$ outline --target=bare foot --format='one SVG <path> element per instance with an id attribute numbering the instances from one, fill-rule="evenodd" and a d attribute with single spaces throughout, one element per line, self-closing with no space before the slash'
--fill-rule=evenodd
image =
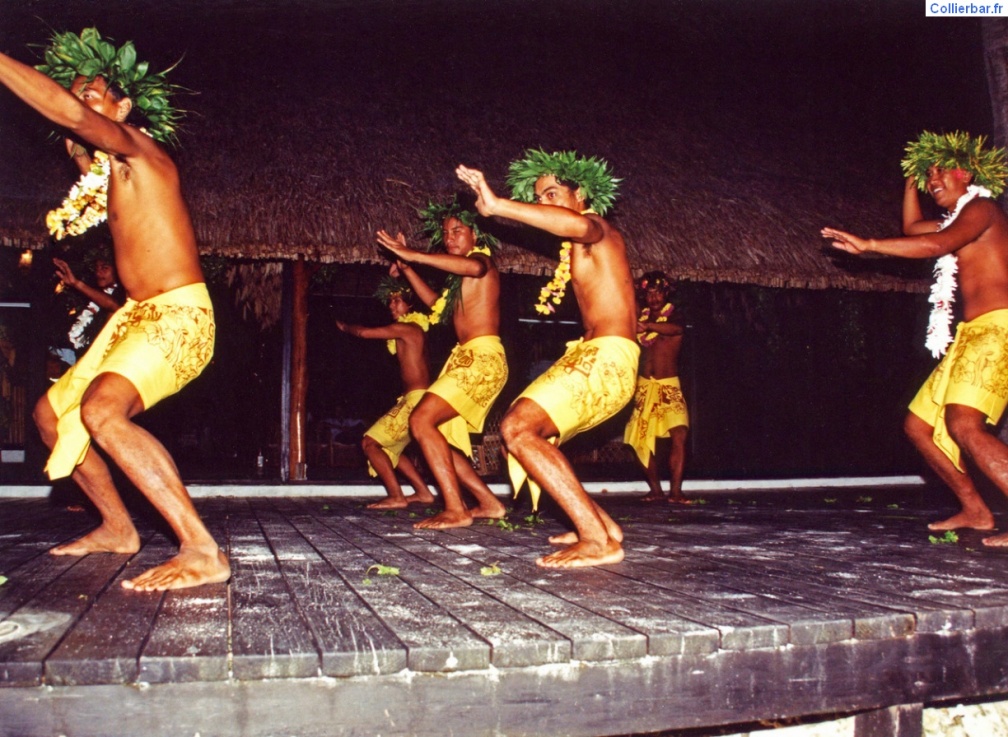
<path id="1" fill-rule="evenodd" d="M 122 581 L 123 588 L 140 591 L 160 591 L 193 587 L 205 584 L 225 582 L 230 578 L 231 573 L 227 557 L 218 549 L 212 552 L 190 548 L 181 550 L 176 556 L 162 564 L 146 571 L 134 579 Z"/>
<path id="2" fill-rule="evenodd" d="M 668 503 L 673 504 L 679 504 L 688 505 L 692 503 L 690 499 L 681 494 L 679 495 L 670 495 L 668 499 Z"/>
<path id="3" fill-rule="evenodd" d="M 114 532 L 103 524 L 89 533 L 74 541 L 54 547 L 49 552 L 53 555 L 83 556 L 92 553 L 105 553 L 132 554 L 137 552 L 140 547 L 139 537 L 135 529 L 131 528 L 120 533 Z"/>
<path id="4" fill-rule="evenodd" d="M 1003 534 L 987 537 L 982 539 L 983 545 L 987 547 L 994 547 L 1001 548 L 1008 547 L 1008 533 L 1001 533 Z"/>
<path id="5" fill-rule="evenodd" d="M 645 502 L 650 502 L 662 500 L 665 496 L 660 492 L 649 491 L 646 495 L 640 497 L 640 501 Z"/>
<path id="6" fill-rule="evenodd" d="M 408 501 L 404 497 L 396 498 L 389 497 L 383 500 L 366 505 L 366 508 L 371 509 L 383 510 L 396 509 L 405 509 L 408 505 Z"/>
<path id="7" fill-rule="evenodd" d="M 609 538 L 603 546 L 593 543 L 579 542 L 564 549 L 540 558 L 536 562 L 540 567 L 553 568 L 572 568 L 614 564 L 623 560 L 624 552 L 619 543 Z"/>
<path id="8" fill-rule="evenodd" d="M 961 528 L 970 528 L 980 530 L 992 530 L 995 526 L 993 515 L 988 511 L 973 514 L 963 511 L 945 520 L 935 522 L 928 524 L 928 529 L 934 531 L 940 531 L 953 530 Z"/>
<path id="9" fill-rule="evenodd" d="M 414 524 L 414 528 L 421 529 L 442 529 L 471 526 L 473 522 L 473 517 L 468 511 L 456 512 L 450 512 L 446 510 L 438 514 Z"/>
<path id="10" fill-rule="evenodd" d="M 482 504 L 468 510 L 474 519 L 502 519 L 506 516 L 507 508 L 501 503 L 495 500 L 484 505 Z"/>
<path id="11" fill-rule="evenodd" d="M 407 504 L 430 504 L 435 501 L 435 497 L 431 493 L 423 494 L 418 492 L 406 497 Z"/>
<path id="12" fill-rule="evenodd" d="M 566 533 L 550 536 L 548 540 L 550 544 L 568 546 L 572 545 L 578 542 L 578 537 L 575 531 L 571 531 Z"/>

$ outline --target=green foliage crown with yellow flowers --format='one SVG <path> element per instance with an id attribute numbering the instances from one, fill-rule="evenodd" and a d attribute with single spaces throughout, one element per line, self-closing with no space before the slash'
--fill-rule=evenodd
<path id="1" fill-rule="evenodd" d="M 959 131 L 943 134 L 923 131 L 917 140 L 907 144 L 901 165 L 904 175 L 915 179 L 919 190 L 925 191 L 929 168 L 936 166 L 943 169 L 962 169 L 972 173 L 974 183 L 990 190 L 995 198 L 1005 190 L 1005 181 L 1008 176 L 1008 164 L 1004 148 L 985 148 L 986 139 L 983 135 L 975 138 L 968 133 Z"/>
<path id="2" fill-rule="evenodd" d="M 409 285 L 391 276 L 387 275 L 381 279 L 373 295 L 377 299 L 387 306 L 394 296 L 399 295 L 408 303 L 412 298 L 413 292 Z"/>
<path id="3" fill-rule="evenodd" d="M 613 205 L 621 179 L 615 178 L 609 170 L 607 161 L 596 157 L 584 157 L 573 151 L 547 153 L 541 149 L 527 149 L 523 158 L 510 163 L 507 181 L 514 199 L 530 203 L 535 202 L 535 184 L 540 177 L 551 175 L 562 181 L 575 183 L 581 190 L 582 196 L 595 212 L 604 216 Z"/>
<path id="4" fill-rule="evenodd" d="M 45 63 L 35 66 L 38 70 L 68 89 L 79 75 L 89 80 L 99 77 L 104 78 L 109 86 L 117 87 L 132 100 L 134 107 L 147 121 L 146 130 L 154 139 L 164 143 L 174 143 L 183 112 L 175 108 L 171 101 L 171 96 L 182 88 L 167 81 L 165 76 L 175 65 L 159 73 L 150 72 L 148 61 L 138 61 L 133 41 L 128 41 L 117 49 L 111 42 L 102 38 L 95 27 L 85 29 L 78 35 L 72 32 L 55 33 L 44 53 Z"/>
<path id="5" fill-rule="evenodd" d="M 499 245 L 499 240 L 492 235 L 481 230 L 477 222 L 478 214 L 463 207 L 456 196 L 450 201 L 445 203 L 429 201 L 426 207 L 417 210 L 422 222 L 422 234 L 429 239 L 429 250 L 444 249 L 443 228 L 444 221 L 449 218 L 455 218 L 473 230 L 473 234 L 477 245 L 495 251 Z"/>

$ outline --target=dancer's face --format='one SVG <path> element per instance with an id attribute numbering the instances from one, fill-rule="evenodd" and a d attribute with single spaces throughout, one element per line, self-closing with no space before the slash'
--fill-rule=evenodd
<path id="1" fill-rule="evenodd" d="M 455 217 L 448 217 L 443 222 L 443 238 L 447 252 L 453 255 L 467 255 L 476 245 L 473 229 Z"/>
<path id="2" fill-rule="evenodd" d="M 394 294 L 389 298 L 388 308 L 393 319 L 398 319 L 409 312 L 409 305 L 403 298 L 401 294 Z"/>
<path id="3" fill-rule="evenodd" d="M 653 310 L 660 310 L 666 303 L 666 296 L 664 290 L 656 288 L 650 288 L 646 290 L 645 302 L 646 300 L 646 306 Z"/>
<path id="4" fill-rule="evenodd" d="M 122 121 L 127 117 L 132 104 L 128 97 L 117 100 L 115 95 L 111 92 L 105 79 L 99 76 L 89 82 L 85 76 L 78 76 L 71 85 L 70 91 L 88 107 L 100 114 L 113 120 Z"/>
<path id="5" fill-rule="evenodd" d="M 535 196 L 538 204 L 559 206 L 579 212 L 585 209 L 580 188 L 574 189 L 564 184 L 560 183 L 554 175 L 546 175 L 538 179 L 535 185 Z"/>
<path id="6" fill-rule="evenodd" d="M 116 274 L 113 265 L 101 259 L 95 261 L 94 271 L 98 288 L 105 288 L 115 283 L 116 279 Z"/>
<path id="7" fill-rule="evenodd" d="M 946 209 L 952 209 L 960 197 L 966 193 L 968 185 L 972 182 L 972 174 L 961 169 L 946 169 L 932 165 L 928 170 L 927 189 L 936 203 Z"/>

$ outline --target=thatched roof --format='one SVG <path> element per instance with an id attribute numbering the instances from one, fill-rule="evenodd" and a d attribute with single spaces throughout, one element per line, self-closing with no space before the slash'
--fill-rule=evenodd
<path id="1" fill-rule="evenodd" d="M 105 0 L 91 9 L 71 0 L 7 0 L 1 47 L 26 61 L 36 58 L 24 44 L 45 41 L 48 27 L 76 29 L 93 23 L 117 41 L 135 40 L 142 56 L 166 65 L 185 53 L 173 79 L 201 93 L 181 100 L 190 114 L 177 157 L 202 248 L 205 253 L 261 260 L 304 257 L 321 262 L 368 263 L 382 260 L 373 245 L 375 229 L 415 229 L 415 209 L 429 198 L 462 191 L 452 172 L 459 162 L 481 168 L 501 193 L 507 164 L 527 147 L 570 148 L 606 158 L 625 181 L 612 218 L 628 240 L 635 271 L 662 268 L 681 279 L 816 288 L 921 289 L 920 265 L 879 260 L 865 262 L 826 252 L 818 230 L 827 223 L 865 234 L 898 233 L 901 145 L 922 126 L 975 128 L 985 120 L 982 62 L 976 25 L 953 24 L 958 58 L 952 71 L 963 84 L 942 89 L 950 107 L 936 110 L 916 61 L 899 40 L 923 13 L 918 2 L 747 3 L 647 0 L 632 3 L 421 0 L 209 2 L 205 0 Z M 64 192 L 74 173 L 46 135 L 47 125 L 8 94 L 0 94 L 5 167 L 0 167 L 0 240 L 9 245 L 41 245 L 44 213 Z M 489 224 L 507 243 L 499 260 L 504 271 L 546 274 L 554 262 L 521 246 L 534 244 L 527 229 Z M 853 67 L 854 52 L 871 57 L 871 69 Z"/>

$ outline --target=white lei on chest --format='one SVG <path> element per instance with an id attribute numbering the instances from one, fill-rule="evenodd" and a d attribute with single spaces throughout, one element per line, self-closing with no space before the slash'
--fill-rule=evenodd
<path id="1" fill-rule="evenodd" d="M 932 286 L 928 302 L 933 304 L 928 323 L 925 345 L 935 358 L 942 357 L 953 339 L 951 328 L 953 319 L 952 305 L 955 300 L 957 261 L 955 254 L 947 254 L 937 260 L 934 267 L 935 282 Z M 946 216 L 939 226 L 939 231 L 949 226 L 958 216 L 966 204 L 977 197 L 992 197 L 991 190 L 975 185 L 970 185 L 964 195 L 959 198 L 954 209 Z"/>
<path id="2" fill-rule="evenodd" d="M 91 301 L 85 306 L 68 332 L 68 336 L 69 340 L 75 349 L 79 350 L 86 346 L 86 340 L 84 332 L 87 327 L 93 320 L 95 316 L 101 309 L 95 302 Z M 103 289 L 104 293 L 111 296 L 118 285 L 114 284 Z"/>

